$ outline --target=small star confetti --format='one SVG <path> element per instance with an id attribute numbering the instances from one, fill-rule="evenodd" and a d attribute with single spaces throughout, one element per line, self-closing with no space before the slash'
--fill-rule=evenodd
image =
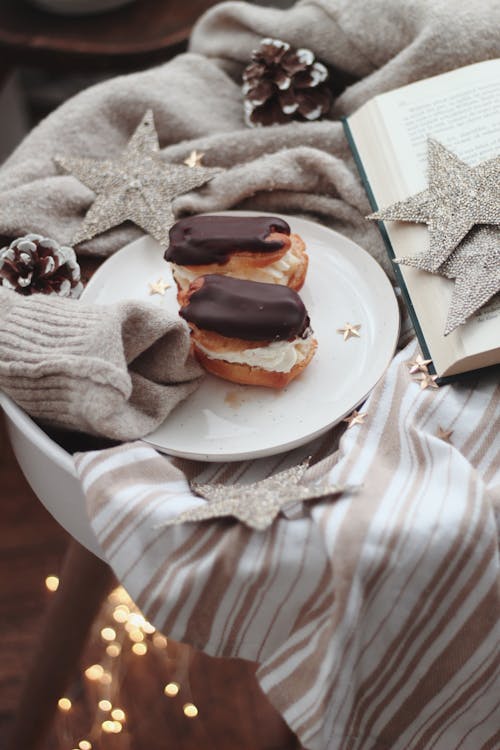
<path id="1" fill-rule="evenodd" d="M 337 333 L 342 334 L 345 342 L 352 337 L 360 337 L 359 329 L 361 328 L 361 324 L 356 324 L 354 325 L 347 322 L 344 328 L 337 329 Z"/>
<path id="2" fill-rule="evenodd" d="M 325 481 L 317 484 L 307 485 L 299 484 L 308 466 L 307 461 L 262 480 L 249 484 L 226 485 L 222 484 L 199 484 L 193 481 L 190 485 L 196 494 L 207 499 L 207 503 L 182 513 L 177 517 L 161 525 L 166 526 L 230 516 L 235 518 L 257 531 L 263 531 L 269 527 L 284 507 L 307 500 L 313 500 L 340 494 L 348 489 L 352 491 L 353 487 L 347 488 L 329 484 Z"/>
<path id="3" fill-rule="evenodd" d="M 171 203 L 176 197 L 203 185 L 219 173 L 222 169 L 201 167 L 193 169 L 186 166 L 166 163 L 160 158 L 158 136 L 155 129 L 152 110 L 148 110 L 132 136 L 121 156 L 115 160 L 101 160 L 84 158 L 56 157 L 55 162 L 61 169 L 77 178 L 94 192 L 96 196 L 72 242 L 76 244 L 89 239 L 129 220 L 154 237 L 160 244 L 167 246 L 169 241 L 169 230 L 175 220 Z"/>
<path id="4" fill-rule="evenodd" d="M 439 387 L 436 382 L 437 375 L 431 375 L 428 373 L 423 373 L 421 377 L 418 381 L 420 384 L 420 389 L 423 390 L 430 388 L 436 389 Z"/>
<path id="5" fill-rule="evenodd" d="M 427 224 L 429 229 L 429 250 L 417 258 L 401 258 L 396 261 L 405 264 L 410 262 L 432 272 L 436 272 L 473 227 L 478 224 L 500 224 L 500 157 L 495 157 L 472 167 L 460 160 L 456 155 L 434 139 L 428 138 L 428 174 L 429 188 L 369 216 L 370 219 L 397 220 Z"/>
<path id="6" fill-rule="evenodd" d="M 153 283 L 149 282 L 149 294 L 152 295 L 157 294 L 163 296 L 165 292 L 171 285 L 167 283 L 161 278 Z"/>
<path id="7" fill-rule="evenodd" d="M 367 413 L 361 413 L 356 410 L 353 410 L 352 414 L 342 420 L 342 421 L 347 423 L 347 429 L 351 428 L 357 424 L 364 424 L 364 422 L 367 417 Z"/>
<path id="8" fill-rule="evenodd" d="M 438 426 L 438 430 L 436 434 L 437 437 L 445 442 L 450 443 L 451 441 L 450 439 L 453 434 L 454 430 L 446 430 L 441 427 L 441 426 Z"/>
<path id="9" fill-rule="evenodd" d="M 419 372 L 428 373 L 428 365 L 433 361 L 430 359 L 424 360 L 420 354 L 418 354 L 414 360 L 407 363 L 408 368 L 409 366 L 409 373 L 414 374 Z"/>
<path id="10" fill-rule="evenodd" d="M 200 152 L 193 150 L 187 158 L 182 162 L 188 167 L 193 168 L 202 166 L 202 160 L 206 152 Z"/>

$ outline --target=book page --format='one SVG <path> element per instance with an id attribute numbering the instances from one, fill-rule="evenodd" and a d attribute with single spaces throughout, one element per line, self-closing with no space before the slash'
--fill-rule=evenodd
<path id="1" fill-rule="evenodd" d="M 378 206 L 382 208 L 427 187 L 427 137 L 433 137 L 471 165 L 500 154 L 500 60 L 492 60 L 440 75 L 378 96 L 349 118 L 349 123 Z M 500 306 L 497 298 L 445 338 L 443 332 L 454 282 L 407 266 L 399 265 L 438 372 L 448 372 L 453 362 L 500 347 Z M 428 232 L 425 226 L 398 222 L 386 222 L 386 229 L 397 257 L 412 256 L 423 252 L 428 242 Z"/>
<path id="2" fill-rule="evenodd" d="M 389 130 L 392 149 L 396 158 L 404 167 L 402 176 L 409 194 L 427 188 L 427 137 L 433 137 L 471 166 L 500 154 L 500 59 L 476 64 L 410 85 L 376 97 L 377 106 Z"/>

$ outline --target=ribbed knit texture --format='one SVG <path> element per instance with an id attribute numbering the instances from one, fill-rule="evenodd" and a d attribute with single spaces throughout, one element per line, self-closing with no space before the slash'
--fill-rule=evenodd
<path id="1" fill-rule="evenodd" d="M 120 440 L 132 439 L 148 433 L 164 420 L 173 408 L 196 388 L 200 370 L 189 354 L 189 334 L 183 321 L 147 304 L 128 302 L 109 307 L 85 305 L 79 301 L 39 295 L 25 297 L 0 288 L 0 387 L 32 416 L 56 425 Z"/>

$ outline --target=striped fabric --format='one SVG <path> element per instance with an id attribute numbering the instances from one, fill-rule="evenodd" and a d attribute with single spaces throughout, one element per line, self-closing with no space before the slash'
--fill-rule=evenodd
<path id="1" fill-rule="evenodd" d="M 164 632 L 217 656 L 247 658 L 259 662 L 257 676 L 264 691 L 308 750 L 492 750 L 500 747 L 498 661 L 499 548 L 495 512 L 500 504 L 500 388 L 497 375 L 485 375 L 468 384 L 424 390 L 410 377 L 405 363 L 417 353 L 413 341 L 398 355 L 366 403 L 367 421 L 344 432 L 337 451 L 339 429 L 288 455 L 247 463 L 205 466 L 171 461 L 140 442 L 75 457 L 87 499 L 92 525 L 117 576 L 150 619 Z M 230 520 L 162 527 L 164 521 L 204 501 L 191 495 L 185 474 L 200 475 L 203 480 L 252 481 L 312 454 L 316 462 L 307 473 L 308 482 L 327 475 L 332 482 L 362 485 L 357 494 L 307 505 L 298 519 L 281 516 L 267 532 L 255 533 Z M 450 444 L 438 436 L 438 429 L 453 430 Z"/>

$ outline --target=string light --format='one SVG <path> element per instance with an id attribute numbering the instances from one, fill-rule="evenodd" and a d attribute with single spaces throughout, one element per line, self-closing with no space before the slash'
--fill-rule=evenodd
<path id="1" fill-rule="evenodd" d="M 145 618 L 141 615 L 138 613 L 131 613 L 128 618 L 128 622 L 133 626 L 136 628 L 141 628 L 145 622 Z"/>
<path id="2" fill-rule="evenodd" d="M 128 606 L 124 604 L 120 604 L 115 607 L 112 616 L 115 621 L 119 623 L 123 623 L 127 622 L 130 611 Z"/>
<path id="3" fill-rule="evenodd" d="M 45 585 L 47 589 L 51 592 L 56 592 L 59 586 L 59 578 L 54 575 L 50 575 L 45 578 Z"/>
<path id="4" fill-rule="evenodd" d="M 116 632 L 113 628 L 109 627 L 104 627 L 103 629 L 102 627 L 100 634 L 102 639 L 106 641 L 111 642 L 115 640 L 116 638 Z"/>
<path id="5" fill-rule="evenodd" d="M 118 734 L 125 731 L 124 726 L 127 720 L 125 711 L 113 704 L 119 703 L 119 693 L 123 666 L 119 656 L 126 657 L 131 655 L 144 656 L 152 646 L 159 650 L 166 650 L 168 646 L 168 638 L 156 630 L 155 626 L 144 617 L 123 587 L 119 586 L 109 594 L 101 618 L 101 627 L 97 628 L 96 635 L 100 643 L 101 663 L 97 661 L 86 668 L 83 673 L 88 680 L 95 683 L 96 701 L 94 705 L 94 714 L 98 718 L 91 730 L 92 741 L 100 746 L 100 742 L 104 742 L 101 734 Z M 163 689 L 166 696 L 173 698 L 181 692 L 181 684 L 172 681 L 165 684 Z M 185 716 L 192 719 L 199 715 L 198 708 L 192 703 L 185 703 L 182 709 Z M 93 746 L 89 739 L 71 740 L 77 744 L 72 750 L 92 750 Z M 60 581 L 56 576 L 47 576 L 45 583 L 48 590 L 55 591 Z M 58 705 L 60 710 L 67 713 L 71 710 L 72 704 L 69 698 L 59 698 Z"/>
<path id="6" fill-rule="evenodd" d="M 103 672 L 99 680 L 99 682 L 103 685 L 110 685 L 112 682 L 112 675 L 109 671 L 105 670 L 103 670 Z"/>
<path id="7" fill-rule="evenodd" d="M 102 722 L 101 726 L 102 730 L 106 733 L 113 733 L 117 734 L 121 732 L 123 728 L 121 722 L 112 720 L 107 720 Z"/>
<path id="8" fill-rule="evenodd" d="M 117 586 L 108 596 L 108 601 L 113 604 L 129 604 L 133 602 L 130 597 L 126 591 L 122 586 Z"/>
<path id="9" fill-rule="evenodd" d="M 199 712 L 198 711 L 197 707 L 192 703 L 186 703 L 183 707 L 183 711 L 185 715 L 189 718 L 193 718 L 197 717 Z"/>
<path id="10" fill-rule="evenodd" d="M 167 639 L 163 634 L 156 632 L 153 636 L 152 640 L 155 647 L 159 649 L 166 649 L 168 645 L 168 641 Z"/>
<path id="11" fill-rule="evenodd" d="M 138 643 L 144 641 L 144 635 L 142 631 L 137 629 L 136 629 L 129 631 L 128 635 L 131 641 Z"/>
<path id="12" fill-rule="evenodd" d="M 66 712 L 70 711 L 72 707 L 72 703 L 70 699 L 66 697 L 63 697 L 58 700 L 58 706 L 60 710 Z"/>
<path id="13" fill-rule="evenodd" d="M 94 664 L 85 670 L 85 675 L 88 679 L 92 681 L 96 681 L 101 679 L 104 673 L 104 668 L 99 664 Z"/>
<path id="14" fill-rule="evenodd" d="M 174 682 L 169 682 L 171 683 L 166 684 L 164 688 L 164 693 L 169 697 L 175 697 L 179 693 L 180 687 L 178 683 Z"/>

